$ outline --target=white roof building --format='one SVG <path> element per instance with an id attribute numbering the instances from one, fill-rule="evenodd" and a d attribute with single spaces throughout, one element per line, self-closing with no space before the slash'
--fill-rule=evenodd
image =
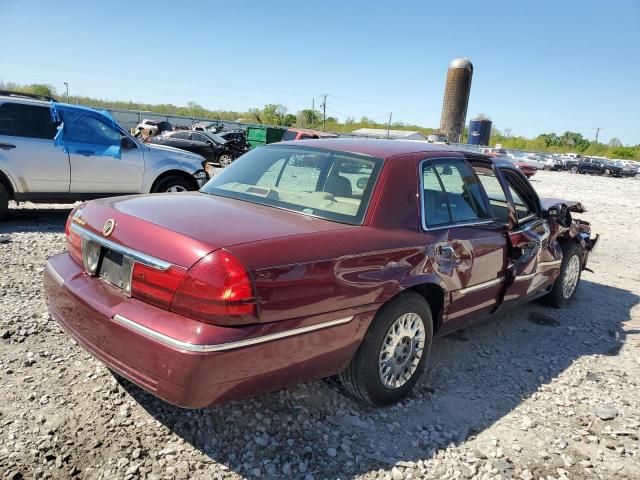
<path id="1" fill-rule="evenodd" d="M 360 128 L 352 132 L 352 134 L 359 136 L 382 138 L 413 140 L 426 140 L 426 137 L 421 133 L 417 131 L 393 130 L 370 128 Z"/>

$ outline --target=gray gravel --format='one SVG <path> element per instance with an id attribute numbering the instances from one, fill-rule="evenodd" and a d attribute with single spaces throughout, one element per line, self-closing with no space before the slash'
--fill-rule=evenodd
<path id="1" fill-rule="evenodd" d="M 640 181 L 540 172 L 532 181 L 542 195 L 580 199 L 590 211 L 580 217 L 591 221 L 604 238 L 590 265 L 596 274 L 585 272 L 576 300 L 567 310 L 554 310 L 536 303 L 436 341 L 429 370 L 409 399 L 387 409 L 367 409 L 345 397 L 333 381 L 317 382 L 209 409 L 186 411 L 167 405 L 129 383 L 120 383 L 58 328 L 48 315 L 40 289 L 43 259 L 64 249 L 63 227 L 69 208 L 44 206 L 11 209 L 8 220 L 0 224 L 0 478 L 229 479 L 246 478 L 345 479 L 478 478 L 485 479 L 640 478 L 640 347 L 637 336 L 640 331 L 640 202 Z"/>

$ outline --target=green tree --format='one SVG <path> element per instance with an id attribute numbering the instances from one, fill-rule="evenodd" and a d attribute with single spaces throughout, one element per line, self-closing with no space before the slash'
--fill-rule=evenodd
<path id="1" fill-rule="evenodd" d="M 286 114 L 284 118 L 284 123 L 282 123 L 286 126 L 293 126 L 297 121 L 297 116 L 292 114 Z"/>
<path id="2" fill-rule="evenodd" d="M 54 87 L 50 85 L 44 84 L 32 84 L 27 86 L 25 90 L 29 93 L 33 93 L 33 94 L 46 96 L 53 97 L 56 95 L 56 91 Z"/>
<path id="3" fill-rule="evenodd" d="M 316 110 L 309 109 L 305 109 L 298 112 L 298 117 L 300 124 L 304 127 L 311 128 L 318 124 L 321 117 L 320 113 Z"/>
<path id="4" fill-rule="evenodd" d="M 621 147 L 623 146 L 621 141 L 619 138 L 615 137 L 612 137 L 608 144 L 611 147 Z"/>
<path id="5" fill-rule="evenodd" d="M 630 159 L 635 158 L 637 154 L 632 147 L 627 147 L 622 146 L 611 149 L 611 155 L 615 158 Z"/>

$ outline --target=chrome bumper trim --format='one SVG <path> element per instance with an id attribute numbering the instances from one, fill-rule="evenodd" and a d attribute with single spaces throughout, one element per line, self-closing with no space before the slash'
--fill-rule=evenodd
<path id="1" fill-rule="evenodd" d="M 504 281 L 504 277 L 500 277 L 495 279 L 485 282 L 477 284 L 464 288 L 460 289 L 458 292 L 463 295 L 469 293 L 470 293 L 492 286 L 496 285 Z"/>
<path id="2" fill-rule="evenodd" d="M 116 314 L 112 320 L 117 323 L 145 336 L 180 350 L 199 353 L 204 353 L 224 351 L 236 349 L 272 341 L 284 338 L 344 324 L 349 322 L 355 317 L 351 316 L 307 326 L 243 340 L 219 344 L 193 344 L 179 340 L 156 331 L 140 324 L 121 315 Z"/>
<path id="3" fill-rule="evenodd" d="M 64 285 L 64 280 L 62 276 L 56 271 L 48 260 L 45 263 L 45 268 L 46 272 L 50 275 L 58 286 L 61 287 Z"/>
<path id="4" fill-rule="evenodd" d="M 77 234 L 113 251 L 118 252 L 133 259 L 135 261 L 159 270 L 166 270 L 171 267 L 171 263 L 165 261 L 114 242 L 98 235 L 82 227 L 75 223 L 71 222 L 70 228 Z"/>
<path id="5" fill-rule="evenodd" d="M 551 266 L 560 265 L 562 262 L 562 260 L 552 260 L 554 261 L 550 261 L 540 262 L 539 261 L 538 266 L 546 266 L 544 267 Z"/>

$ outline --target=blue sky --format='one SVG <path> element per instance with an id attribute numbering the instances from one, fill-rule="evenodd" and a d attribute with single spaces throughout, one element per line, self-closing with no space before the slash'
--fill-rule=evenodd
<path id="1" fill-rule="evenodd" d="M 283 103 L 293 112 L 320 103 L 321 95 L 327 92 L 327 114 L 341 118 L 366 116 L 384 122 L 392 110 L 394 120 L 430 127 L 438 127 L 447 65 L 456 56 L 470 57 L 475 68 L 467 119 L 481 112 L 490 116 L 498 128 L 511 128 L 513 133 L 532 137 L 543 132 L 573 130 L 593 139 L 595 127 L 601 127 L 600 140 L 606 142 L 615 135 L 626 144 L 640 144 L 640 0 L 583 1 L 520 1 L 310 2 L 218 1 L 185 3 L 176 1 L 130 2 L 111 0 L 107 2 L 68 1 L 47 2 L 0 0 L 0 80 L 27 83 L 50 83 L 62 92 L 67 81 L 72 93 L 103 98 L 183 105 L 190 100 L 212 109 L 244 110 L 270 103 Z"/>

